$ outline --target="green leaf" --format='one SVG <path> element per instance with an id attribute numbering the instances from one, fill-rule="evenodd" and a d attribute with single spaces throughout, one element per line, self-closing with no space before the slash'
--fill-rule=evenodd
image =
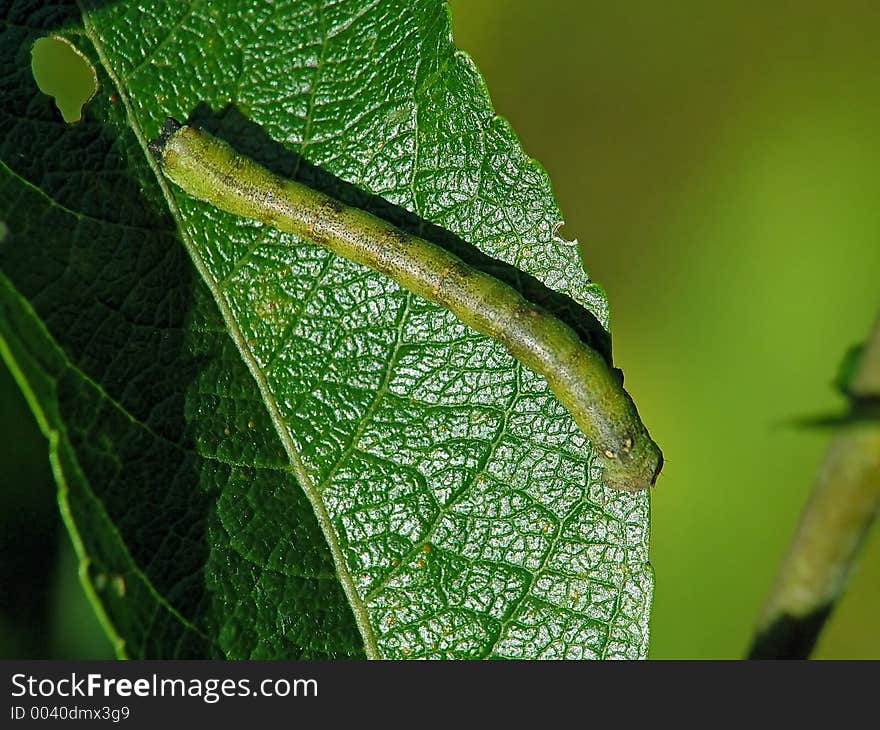
<path id="1" fill-rule="evenodd" d="M 522 368 L 498 345 L 388 281 L 307 242 L 222 213 L 163 185 L 144 147 L 168 115 L 193 119 L 284 174 L 304 178 L 403 224 L 415 217 L 435 224 L 571 296 L 607 325 L 605 295 L 585 278 L 576 250 L 554 236 L 561 218 L 544 171 L 524 154 L 506 122 L 495 115 L 474 64 L 451 44 L 447 7 L 436 0 L 315 2 L 171 4 L 157 1 L 92 3 L 83 18 L 65 7 L 8 17 L 2 28 L 3 73 L 0 211 L 11 233 L 0 246 L 0 333 L 4 357 L 12 364 L 49 438 L 67 524 L 78 541 L 87 583 L 125 654 L 140 657 L 643 657 L 653 580 L 647 560 L 648 496 L 617 493 L 600 486 L 588 444 L 541 378 Z M 101 88 L 76 126 L 63 125 L 23 64 L 35 39 L 50 33 L 67 37 L 97 68 Z"/>

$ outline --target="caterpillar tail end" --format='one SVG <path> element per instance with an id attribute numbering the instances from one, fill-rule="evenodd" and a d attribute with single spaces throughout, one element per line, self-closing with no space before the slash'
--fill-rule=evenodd
<path id="1" fill-rule="evenodd" d="M 168 117 L 165 122 L 158 136 L 149 141 L 147 145 L 149 151 L 160 164 L 163 159 L 163 153 L 168 139 L 184 125 L 172 117 Z"/>

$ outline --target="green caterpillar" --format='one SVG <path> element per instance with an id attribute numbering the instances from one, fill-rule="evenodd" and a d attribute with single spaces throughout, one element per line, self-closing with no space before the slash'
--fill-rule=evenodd
<path id="1" fill-rule="evenodd" d="M 514 358 L 546 379 L 551 389 L 593 444 L 595 455 L 604 468 L 604 484 L 617 489 L 636 492 L 654 484 L 663 464 L 662 454 L 642 423 L 632 400 L 623 388 L 620 376 L 600 354 L 584 343 L 571 327 L 543 308 L 527 300 L 513 287 L 469 265 L 439 245 L 404 231 L 360 209 L 352 207 L 300 183 L 276 175 L 204 131 L 169 119 L 160 136 L 149 144 L 165 175 L 190 195 L 230 213 L 259 221 L 321 245 L 337 254 L 386 275 L 406 290 L 445 307 L 468 326 L 502 343 Z"/>

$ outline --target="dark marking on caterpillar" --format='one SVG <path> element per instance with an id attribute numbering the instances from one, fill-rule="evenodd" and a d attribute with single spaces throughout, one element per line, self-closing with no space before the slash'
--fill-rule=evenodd
<path id="1" fill-rule="evenodd" d="M 549 386 L 593 445 L 594 456 L 604 469 L 603 483 L 618 490 L 637 491 L 653 485 L 663 466 L 663 455 L 640 420 L 632 399 L 623 388 L 619 371 L 612 367 L 604 355 L 585 342 L 571 325 L 535 302 L 526 300 L 514 286 L 466 262 L 448 249 L 299 182 L 279 176 L 205 131 L 168 119 L 159 136 L 148 144 L 166 176 L 190 195 L 236 215 L 256 220 L 322 245 L 338 255 L 380 272 L 408 291 L 443 306 L 469 327 L 500 341 L 517 360 L 546 379 Z"/>
<path id="2" fill-rule="evenodd" d="M 335 214 L 341 213 L 345 208 L 345 204 L 333 198 L 329 198 L 322 202 L 322 207 L 330 213 Z"/>

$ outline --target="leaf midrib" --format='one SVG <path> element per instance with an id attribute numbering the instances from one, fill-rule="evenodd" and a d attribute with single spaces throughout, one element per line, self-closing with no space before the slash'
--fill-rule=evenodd
<path id="1" fill-rule="evenodd" d="M 310 502 L 331 553 L 339 581 L 347 598 L 363 640 L 366 656 L 370 659 L 381 659 L 376 637 L 366 606 L 358 594 L 351 574 L 348 569 L 328 513 L 299 455 L 281 416 L 278 405 L 269 388 L 264 374 L 251 353 L 226 301 L 217 287 L 197 249 L 189 237 L 181 215 L 173 196 L 155 160 L 147 147 L 148 140 L 137 118 L 125 87 L 121 84 L 97 34 L 79 0 L 77 0 L 85 32 L 108 76 L 115 86 L 130 126 L 169 206 L 169 211 L 177 225 L 179 236 L 200 276 L 208 288 L 228 330 L 229 335 L 256 382 L 271 420 L 290 462 L 291 469 Z"/>

